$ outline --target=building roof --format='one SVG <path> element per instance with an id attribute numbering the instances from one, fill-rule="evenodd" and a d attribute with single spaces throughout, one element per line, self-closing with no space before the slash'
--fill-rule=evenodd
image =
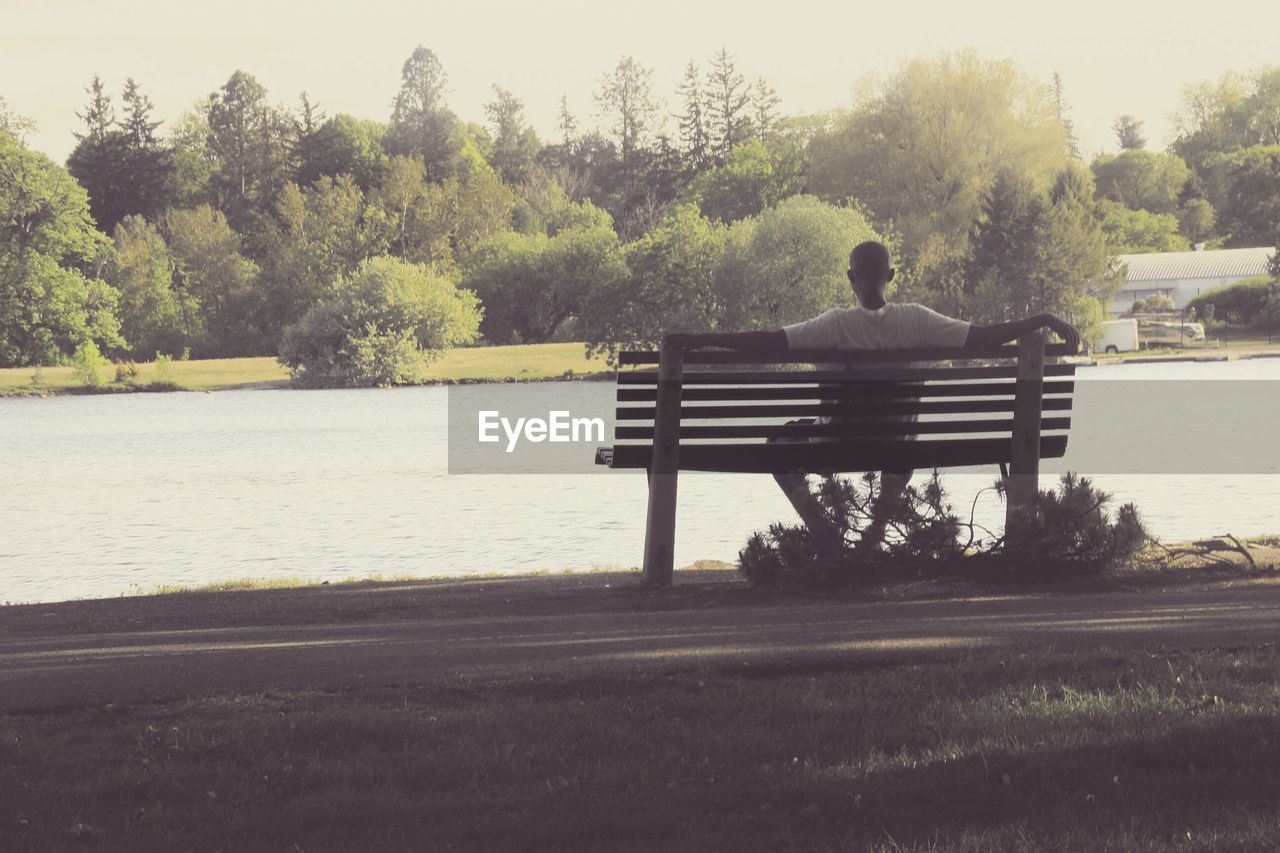
<path id="1" fill-rule="evenodd" d="M 1266 275 L 1269 259 L 1276 250 L 1271 247 L 1118 255 L 1117 260 L 1127 265 L 1127 283 L 1186 279 L 1242 277 Z"/>

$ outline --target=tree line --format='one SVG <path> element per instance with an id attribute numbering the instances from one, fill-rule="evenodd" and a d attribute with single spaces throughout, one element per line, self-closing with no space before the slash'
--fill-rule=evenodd
<path id="1" fill-rule="evenodd" d="M 448 108 L 448 76 L 433 51 L 421 46 L 407 59 L 386 121 L 332 115 L 304 92 L 292 109 L 274 103 L 255 77 L 240 70 L 165 129 L 138 82 L 126 79 L 118 101 L 97 76 L 88 84 L 77 143 L 64 167 L 25 146 L 29 124 L 0 104 L 0 366 L 56 363 L 88 341 L 115 357 L 280 355 L 304 373 L 302 354 L 331 366 L 311 373 L 314 383 L 409 376 L 408 366 L 446 345 L 583 339 L 595 350 L 653 343 L 665 329 L 737 329 L 790 322 L 845 301 L 843 253 L 858 239 L 884 238 L 899 259 L 899 295 L 971 320 L 990 321 L 1037 311 L 1056 311 L 1088 327 L 1121 281 L 1111 258 L 1119 253 L 1276 244 L 1280 226 L 1280 68 L 1187 86 L 1169 150 L 1149 151 L 1139 119 L 1121 115 L 1114 127 L 1120 152 L 1082 160 L 1060 78 L 1035 82 L 1011 62 L 985 60 L 971 52 L 908 61 L 892 74 L 864 81 L 852 106 L 816 115 L 786 115 L 767 80 L 749 81 L 727 49 L 686 67 L 671 108 L 653 91 L 652 70 L 628 56 L 599 78 L 592 110 L 580 117 L 562 97 L 556 140 L 539 139 L 515 93 L 496 85 L 481 122 L 465 121 Z M 343 373 L 333 365 L 359 361 L 365 373 Z"/>

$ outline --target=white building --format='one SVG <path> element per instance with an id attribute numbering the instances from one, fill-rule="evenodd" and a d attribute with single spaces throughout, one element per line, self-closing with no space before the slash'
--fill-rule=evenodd
<path id="1" fill-rule="evenodd" d="M 1118 314 L 1129 310 L 1135 301 L 1158 293 L 1170 296 L 1177 308 L 1181 309 L 1192 299 L 1201 293 L 1248 278 L 1267 274 L 1269 259 L 1276 250 L 1270 247 L 1118 255 L 1116 259 L 1127 267 L 1126 282 L 1108 307 L 1109 313 Z"/>

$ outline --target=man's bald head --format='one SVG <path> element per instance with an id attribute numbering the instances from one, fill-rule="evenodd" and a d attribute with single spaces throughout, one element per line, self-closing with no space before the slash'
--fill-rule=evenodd
<path id="1" fill-rule="evenodd" d="M 888 248 L 882 243 L 878 241 L 865 241 L 855 246 L 850 253 L 849 263 L 850 269 L 871 271 L 878 268 L 887 271 L 891 266 L 891 258 Z"/>
<path id="2" fill-rule="evenodd" d="M 888 284 L 894 277 L 889 250 L 883 243 L 876 241 L 865 241 L 855 246 L 850 253 L 848 277 L 861 304 L 870 309 L 876 309 L 884 305 L 885 301 L 884 295 Z"/>

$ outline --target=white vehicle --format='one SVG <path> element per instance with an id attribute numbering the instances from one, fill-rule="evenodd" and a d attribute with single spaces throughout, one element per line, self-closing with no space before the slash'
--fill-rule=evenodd
<path id="1" fill-rule="evenodd" d="M 1097 351 L 1112 354 L 1135 351 L 1139 348 L 1138 329 L 1138 322 L 1133 318 L 1100 322 L 1101 334 L 1095 347 Z"/>

